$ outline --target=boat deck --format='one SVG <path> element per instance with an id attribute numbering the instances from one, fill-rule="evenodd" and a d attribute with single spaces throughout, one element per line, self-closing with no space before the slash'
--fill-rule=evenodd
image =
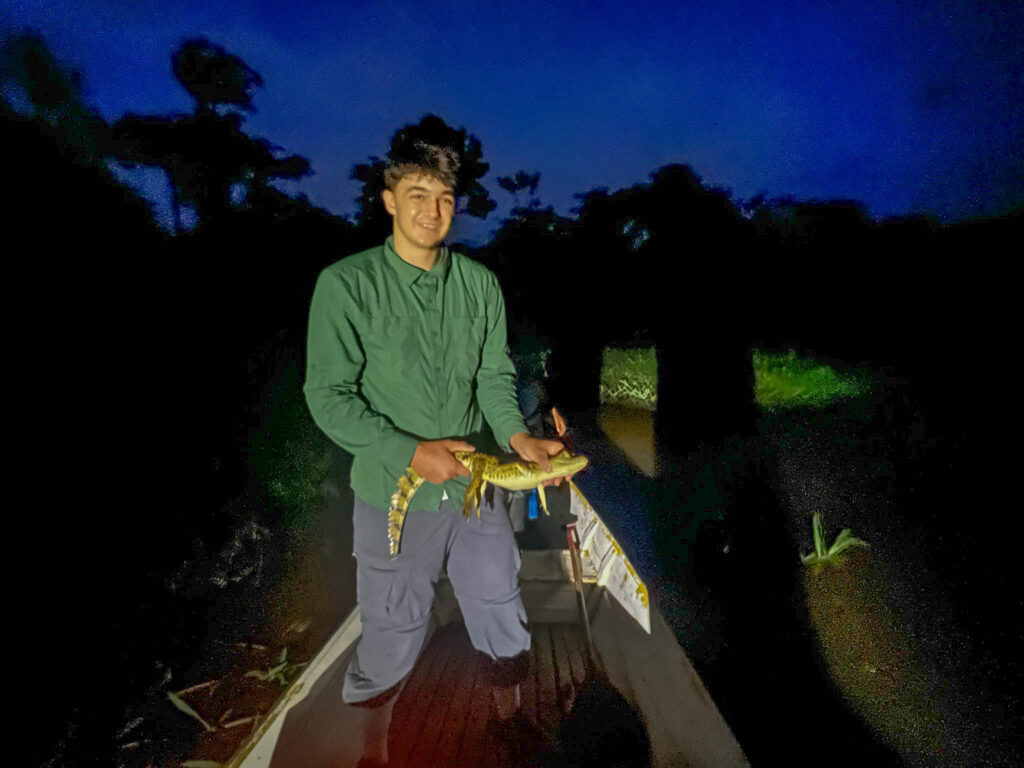
<path id="1" fill-rule="evenodd" d="M 522 558 L 520 588 L 533 639 L 529 675 L 521 690 L 524 715 L 544 736 L 555 737 L 565 765 L 610 764 L 625 754 L 637 764 L 661 768 L 750 768 L 743 752 L 660 612 L 652 605 L 648 632 L 584 568 L 584 592 L 601 679 L 588 678 L 587 647 L 566 550 L 564 524 L 573 521 L 568 487 L 547 489 L 551 518 L 542 515 L 516 535 Z M 506 766 L 515 764 L 493 721 L 490 687 L 483 674 L 481 655 L 472 648 L 450 583 L 443 573 L 436 586 L 433 631 L 394 708 L 388 741 L 391 766 Z M 357 610 L 351 612 L 306 669 L 308 687 L 293 686 L 279 704 L 282 713 L 264 723 L 266 748 L 238 754 L 246 768 L 353 768 L 359 759 L 353 737 L 353 710 L 340 699 L 344 674 L 361 631 Z M 621 449 L 596 436 L 599 426 L 574 419 L 593 463 L 588 497 L 618 514 L 612 518 L 636 536 L 638 532 L 626 512 L 643 495 L 646 477 L 627 466 Z M 338 514 L 350 513 L 349 502 L 339 502 Z M 645 552 L 642 534 L 633 548 Z"/>
<path id="2" fill-rule="evenodd" d="M 432 766 L 475 766 L 495 768 L 514 764 L 502 741 L 493 737 L 492 709 L 490 687 L 483 673 L 483 656 L 473 649 L 463 622 L 454 621 L 438 628 L 429 642 L 394 707 L 388 743 L 391 764 L 412 768 Z M 533 624 L 529 674 L 521 687 L 523 713 L 539 731 L 554 739 L 563 714 L 570 711 L 585 677 L 586 640 L 578 624 Z M 345 707 L 340 701 L 341 679 L 333 679 L 346 668 L 340 663 L 325 677 L 299 706 L 306 712 L 296 712 L 282 733 L 274 757 L 273 768 L 312 768 L 349 765 L 352 759 L 330 721 L 341 722 Z"/>

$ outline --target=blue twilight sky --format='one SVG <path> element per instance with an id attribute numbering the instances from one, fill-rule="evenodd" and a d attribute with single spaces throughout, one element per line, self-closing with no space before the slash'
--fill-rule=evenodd
<path id="1" fill-rule="evenodd" d="M 2 0 L 0 33 L 36 27 L 61 59 L 84 74 L 87 98 L 111 122 L 129 111 L 146 114 L 189 111 L 192 102 L 170 73 L 170 52 L 185 39 L 202 34 L 240 57 L 264 77 L 247 130 L 311 160 L 315 175 L 288 187 L 337 214 L 352 214 L 358 186 L 347 178 L 353 164 L 385 153 L 394 130 L 431 112 L 479 137 L 492 171 L 482 180 L 500 206 L 484 223 L 460 221 L 455 236 L 478 241 L 495 227 L 512 202 L 495 178 L 521 170 L 542 172 L 538 196 L 566 215 L 575 204 L 572 195 L 603 185 L 613 190 L 639 182 L 666 162 L 688 163 L 708 183 L 731 189 L 736 197 L 793 195 L 801 199 L 860 199 L 874 217 L 927 212 L 946 220 L 1003 213 L 1024 202 L 1024 2 L 747 1 L 609 2 L 342 2 L 322 0 L 177 0 Z M 145 193 L 165 209 L 167 194 L 154 174 Z"/>

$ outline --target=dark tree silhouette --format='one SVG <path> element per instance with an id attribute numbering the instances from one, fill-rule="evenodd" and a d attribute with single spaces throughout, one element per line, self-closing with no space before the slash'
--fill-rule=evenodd
<path id="1" fill-rule="evenodd" d="M 35 121 L 59 142 L 61 146 L 79 162 L 96 163 L 108 149 L 109 128 L 95 110 L 85 104 L 82 94 L 82 77 L 80 72 L 66 68 L 57 61 L 38 32 L 30 29 L 6 40 L 0 49 L 0 89 L 4 94 L 4 103 L 9 111 Z"/>
<path id="2" fill-rule="evenodd" d="M 196 116 L 216 114 L 218 107 L 232 107 L 249 112 L 255 111 L 252 101 L 252 90 L 263 85 L 263 78 L 248 66 L 238 57 L 229 53 L 221 46 L 201 37 L 186 41 L 177 49 L 172 58 L 173 73 L 196 103 L 195 112 Z"/>
<path id="3" fill-rule="evenodd" d="M 531 196 L 531 200 L 527 207 L 535 207 L 539 205 L 539 201 L 533 197 L 540 180 L 540 171 L 531 175 L 519 170 L 514 176 L 498 177 L 497 182 L 501 188 L 513 195 L 518 208 L 519 202 L 518 193 L 522 191 L 527 190 Z"/>
<path id="4" fill-rule="evenodd" d="M 574 222 L 556 213 L 552 206 L 542 207 L 538 198 L 532 198 L 528 206 L 516 206 L 495 232 L 481 257 L 496 274 L 503 285 L 510 328 L 527 327 L 533 332 L 548 337 L 559 327 L 565 324 L 555 300 L 565 283 L 572 260 L 570 244 Z M 531 176 L 521 171 L 514 177 L 498 178 L 499 185 L 514 195 L 525 188 L 534 194 L 540 179 L 539 172 Z"/>
<path id="5" fill-rule="evenodd" d="M 232 212 L 240 206 L 234 199 L 240 197 L 249 205 L 266 199 L 265 190 L 274 179 L 297 179 L 312 173 L 308 160 L 298 155 L 282 156 L 283 149 L 263 139 L 251 137 L 241 129 L 243 117 L 237 110 L 253 111 L 252 90 L 263 82 L 260 76 L 220 46 L 200 38 L 185 42 L 172 56 L 172 67 L 175 75 L 195 101 L 194 115 L 152 116 L 126 115 L 113 126 L 114 151 L 119 160 L 128 167 L 141 164 L 159 167 L 167 174 L 171 189 L 176 232 L 181 232 L 181 205 L 189 205 L 195 209 L 201 231 L 219 231 L 225 228 Z"/>
<path id="6" fill-rule="evenodd" d="M 383 205 L 381 194 L 384 189 L 383 173 L 388 163 L 409 155 L 408 147 L 419 141 L 451 148 L 459 158 L 460 170 L 455 190 L 459 207 L 457 212 L 483 219 L 497 206 L 479 180 L 489 171 L 489 164 L 482 162 L 483 152 L 480 140 L 463 128 L 457 130 L 451 127 L 441 118 L 433 114 L 428 114 L 415 124 L 408 124 L 397 131 L 392 137 L 388 154 L 384 159 L 374 156 L 370 157 L 368 162 L 353 166 L 351 178 L 362 182 L 362 191 L 356 200 L 357 206 L 356 220 L 367 247 L 384 240 L 391 232 L 392 222 Z"/>
<path id="7" fill-rule="evenodd" d="M 82 75 L 58 62 L 37 30 L 29 29 L 4 41 L 0 48 L 0 115 L 8 147 L 17 148 L 7 154 L 3 182 L 9 194 L 8 216 L 19 224 L 20 231 L 40 240 L 38 247 L 46 254 L 45 242 L 54 244 L 54 254 L 63 256 L 57 244 L 68 238 L 89 239 L 103 235 L 106 246 L 157 233 L 148 202 L 115 179 L 105 162 L 110 146 L 110 128 L 82 96 Z"/>
<path id="8" fill-rule="evenodd" d="M 733 203 L 727 190 L 706 187 L 689 166 L 669 164 L 651 173 L 649 182 L 611 193 L 599 188 L 579 196 L 578 224 L 573 240 L 575 285 L 585 285 L 588 304 L 608 310 L 591 314 L 586 323 L 594 329 L 594 342 L 566 346 L 560 362 L 557 353 L 551 364 L 565 375 L 564 392 L 584 408 L 597 403 L 601 344 L 639 337 L 655 341 L 658 353 L 659 379 L 659 407 L 656 421 L 661 445 L 669 454 L 685 454 L 702 442 L 716 442 L 731 434 L 750 431 L 755 413 L 752 398 L 749 308 L 753 235 L 748 223 Z"/>
<path id="9" fill-rule="evenodd" d="M 10 372 L 25 406 L 12 410 L 9 422 L 19 447 L 18 475 L 28 488 L 44 488 L 53 481 L 54 462 L 38 460 L 73 431 L 74 457 L 60 464 L 61 482 L 82 499 L 102 500 L 103 524 L 58 505 L 45 514 L 14 516 L 10 534 L 45 547 L 48 560 L 29 589 L 16 592 L 12 609 L 38 629 L 33 650 L 52 662 L 32 671 L 35 686 L 26 686 L 29 709 L 46 708 L 49 716 L 26 725 L 27 763 L 37 765 L 52 757 L 55 745 L 67 735 L 72 718 L 82 761 L 58 756 L 53 764 L 78 765 L 94 760 L 108 763 L 109 735 L 117 729 L 123 703 L 109 700 L 112 684 L 86 702 L 79 695 L 91 685 L 80 663 L 61 652 L 60 638 L 66 625 L 106 627 L 110 634 L 138 634 L 123 624 L 137 606 L 122 568 L 143 551 L 152 559 L 145 536 L 116 520 L 119 495 L 131 493 L 142 468 L 128 453 L 155 455 L 124 435 L 121 409 L 126 407 L 137 423 L 143 397 L 129 405 L 134 392 L 145 389 L 152 401 L 164 401 L 138 352 L 134 326 L 143 315 L 135 294 L 122 288 L 126 277 L 140 278 L 139 253 L 159 262 L 164 242 L 146 201 L 115 178 L 102 156 L 108 127 L 82 96 L 82 77 L 57 60 L 39 34 L 30 30 L 0 44 L 0 140 L 7 149 L 2 177 L 6 223 L 2 243 L 8 284 L 19 294 L 8 306 L 12 332 L 5 347 Z M 77 651 L 102 666 L 117 664 L 122 672 L 117 684 L 138 674 L 141 667 L 96 633 L 82 633 Z M 147 382 L 145 387 L 121 386 L 128 381 Z M 111 468 L 117 466 L 117 482 L 111 482 Z M 134 496 L 133 512 L 143 494 Z M 117 548 L 103 544 L 117 538 Z"/>
<path id="10" fill-rule="evenodd" d="M 139 164 L 160 167 L 168 176 L 172 188 L 176 230 L 180 231 L 180 205 L 195 207 L 202 229 L 209 229 L 223 223 L 235 204 L 232 199 L 235 184 L 245 187 L 245 199 L 250 201 L 250 191 L 264 189 L 273 179 L 297 179 L 312 173 L 308 160 L 297 155 L 278 157 L 282 149 L 263 139 L 252 138 L 243 132 L 237 115 L 174 118 L 128 115 L 114 124 L 113 133 L 118 160 L 129 167 Z"/>
<path id="11" fill-rule="evenodd" d="M 715 444 L 729 437 L 752 432 L 756 422 L 750 343 L 754 330 L 750 302 L 755 277 L 752 232 L 726 190 L 706 187 L 688 165 L 669 165 L 655 171 L 643 205 L 650 237 L 648 245 L 667 278 L 656 282 L 650 295 L 655 300 L 654 332 L 658 349 L 659 405 L 656 421 L 658 440 L 669 455 L 684 455 L 702 443 Z"/>

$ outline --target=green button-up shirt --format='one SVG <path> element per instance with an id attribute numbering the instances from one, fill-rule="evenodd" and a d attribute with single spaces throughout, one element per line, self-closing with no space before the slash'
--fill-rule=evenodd
<path id="1" fill-rule="evenodd" d="M 429 272 L 403 261 L 394 250 L 392 236 L 384 244 L 342 259 L 321 271 L 311 301 L 304 394 L 315 423 L 336 443 L 354 456 L 350 480 L 353 491 L 366 502 L 385 510 L 420 441 L 445 438 L 464 439 L 482 452 L 508 451 L 511 436 L 527 430 L 515 396 L 515 368 L 509 356 L 504 302 L 499 283 L 490 269 L 444 247 Z M 461 503 L 469 478 L 462 476 L 442 484 L 424 483 L 412 501 L 411 509 L 438 509 L 444 493 Z"/>

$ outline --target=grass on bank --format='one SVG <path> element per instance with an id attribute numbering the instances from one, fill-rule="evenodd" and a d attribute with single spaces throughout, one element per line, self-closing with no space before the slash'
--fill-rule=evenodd
<path id="1" fill-rule="evenodd" d="M 843 373 L 809 358 L 798 357 L 792 349 L 786 354 L 771 354 L 755 349 L 752 356 L 755 384 L 755 399 L 759 406 L 769 411 L 804 406 L 825 407 L 841 399 L 857 397 L 868 392 L 871 386 L 867 373 Z"/>
<path id="2" fill-rule="evenodd" d="M 657 405 L 657 361 L 654 347 L 629 349 L 610 348 L 603 349 L 600 382 L 600 403 L 611 404 L 654 411 Z"/>
<path id="3" fill-rule="evenodd" d="M 830 366 L 805 357 L 799 357 L 793 349 L 786 354 L 774 354 L 755 349 L 751 355 L 755 382 L 754 400 L 765 410 L 789 409 L 803 406 L 824 407 L 843 399 L 863 395 L 871 389 L 869 375 L 864 372 L 841 372 Z M 600 379 L 600 402 L 654 411 L 657 406 L 658 378 L 656 351 L 653 347 L 624 349 L 610 347 L 603 349 Z"/>

